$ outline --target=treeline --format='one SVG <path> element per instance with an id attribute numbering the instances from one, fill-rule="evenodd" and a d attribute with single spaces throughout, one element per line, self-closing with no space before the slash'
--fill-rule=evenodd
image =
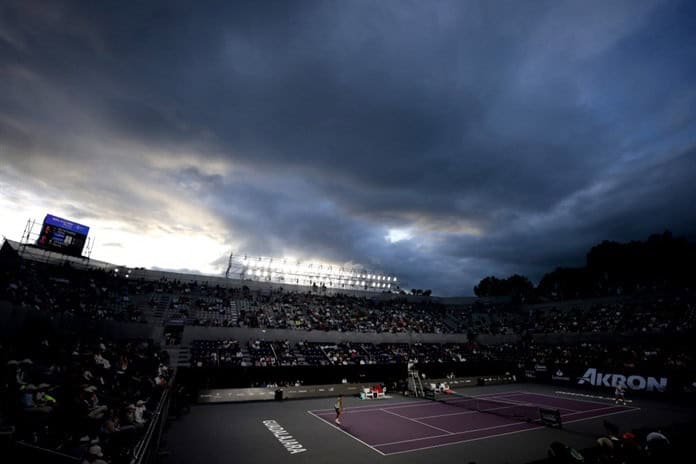
<path id="1" fill-rule="evenodd" d="M 635 241 L 624 243 L 605 241 L 595 246 L 586 254 L 586 266 L 574 268 L 558 268 L 544 275 L 536 288 L 527 277 L 516 275 L 501 279 L 491 276 L 484 278 L 474 288 L 474 293 L 478 296 L 508 296 L 518 301 L 550 300 L 559 300 L 596 297 L 652 291 L 696 288 L 696 273 L 693 269 L 696 264 L 696 245 L 683 238 L 674 238 L 671 232 L 667 231 L 662 234 L 651 235 L 646 241 Z"/>

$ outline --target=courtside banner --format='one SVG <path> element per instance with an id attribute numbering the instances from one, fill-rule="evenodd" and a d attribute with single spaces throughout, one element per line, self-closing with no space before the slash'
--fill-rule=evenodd
<path id="1" fill-rule="evenodd" d="M 555 385 L 580 388 L 606 392 L 612 391 L 620 384 L 624 384 L 627 391 L 655 394 L 660 394 L 689 391 L 687 379 L 691 378 L 686 371 L 678 372 L 661 372 L 607 368 L 592 366 L 578 368 L 567 365 L 558 366 L 548 365 L 548 372 L 541 372 L 532 368 L 525 369 L 524 376 L 527 381 L 542 383 L 551 383 Z M 692 391 L 696 391 L 695 385 Z"/>
<path id="2" fill-rule="evenodd" d="M 275 400 L 279 397 L 283 399 L 311 398 L 336 396 L 340 394 L 347 396 L 357 396 L 365 388 L 381 382 L 373 382 L 368 384 L 336 384 L 258 388 L 244 388 L 201 390 L 198 392 L 197 403 L 204 403 L 242 402 L 255 401 L 271 401 Z M 282 391 L 282 395 L 275 395 L 278 390 Z"/>
<path id="3" fill-rule="evenodd" d="M 601 369 L 590 367 L 577 377 L 577 385 L 582 386 L 590 386 L 602 388 L 614 388 L 621 384 L 625 385 L 630 390 L 636 391 L 659 392 L 665 392 L 669 384 L 668 378 L 663 376 L 653 376 L 634 373 L 617 373 L 610 369 Z"/>
<path id="4" fill-rule="evenodd" d="M 554 384 L 565 385 L 569 385 L 572 379 L 571 376 L 572 373 L 568 372 L 567 367 L 558 367 L 552 370 L 551 375 L 551 379 Z"/>

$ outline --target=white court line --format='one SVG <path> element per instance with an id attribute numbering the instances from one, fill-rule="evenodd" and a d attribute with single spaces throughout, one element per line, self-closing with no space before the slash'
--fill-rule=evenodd
<path id="1" fill-rule="evenodd" d="M 562 416 L 574 415 L 576 414 L 593 412 L 598 411 L 620 407 L 630 409 L 641 409 L 636 407 L 621 405 L 606 406 L 606 404 L 597 402 L 570 399 L 569 401 L 581 401 L 585 402 L 589 404 L 596 404 L 604 407 L 579 411 L 564 407 L 540 403 L 534 403 L 540 406 L 558 409 L 563 410 L 571 411 L 571 413 L 561 413 Z M 528 393 L 531 394 L 552 398 L 566 400 L 566 398 L 561 398 L 550 395 L 546 395 L 537 393 Z"/>
<path id="2" fill-rule="evenodd" d="M 373 446 L 383 446 L 413 442 L 436 438 L 441 438 L 453 435 L 463 435 L 481 431 L 518 426 L 522 424 L 528 424 L 525 422 L 510 422 L 512 423 L 503 424 L 495 426 L 473 429 L 460 432 L 454 432 L 446 434 L 433 436 L 410 439 L 386 443 L 381 443 Z M 537 425 L 536 424 L 535 428 L 542 428 L 545 426 Z"/>
<path id="3" fill-rule="evenodd" d="M 476 441 L 496 437 L 504 436 L 508 435 L 536 430 L 543 427 L 541 426 L 536 428 L 520 430 L 518 431 L 508 432 L 491 435 L 484 437 L 467 439 L 458 441 L 429 446 L 394 452 L 388 453 L 383 454 L 388 456 L 406 453 L 410 452 L 419 451 L 435 448 L 457 444 Z"/>
<path id="4" fill-rule="evenodd" d="M 378 410 L 384 407 L 390 407 L 398 405 L 404 405 L 418 403 L 422 404 L 426 404 L 430 402 L 425 400 L 413 400 L 415 401 L 392 402 L 387 402 L 386 405 L 377 405 L 373 404 L 369 405 L 351 407 L 350 410 L 361 409 L 374 408 L 372 409 Z M 334 411 L 334 409 L 328 408 L 326 409 L 316 409 L 311 411 L 316 412 L 321 412 L 325 411 L 330 412 Z"/>
<path id="5" fill-rule="evenodd" d="M 513 400 L 509 398 L 503 397 L 504 401 L 500 400 L 494 400 L 497 402 L 502 403 L 506 403 L 511 405 L 518 405 L 538 407 L 547 407 L 551 408 L 567 410 L 568 411 L 575 412 L 578 410 L 545 404 L 536 402 Z M 516 396 L 526 394 L 524 393 L 520 393 L 515 395 L 509 395 L 512 396 Z M 557 399 L 563 399 L 562 397 Z"/>
<path id="6" fill-rule="evenodd" d="M 592 395 L 588 394 L 571 392 L 561 391 L 555 391 L 554 393 L 562 395 L 571 396 L 576 396 L 588 398 L 594 398 L 607 401 L 615 401 L 615 397 L 611 397 L 598 395 Z M 624 402 L 627 403 L 631 403 L 634 401 L 629 399 L 625 399 Z"/>
<path id="7" fill-rule="evenodd" d="M 544 426 L 539 426 L 534 428 L 525 429 L 517 431 L 495 434 L 484 437 L 462 440 L 440 444 L 406 450 L 393 452 L 383 453 L 385 455 L 389 456 L 394 455 L 425 450 L 434 448 L 475 441 L 509 435 L 519 433 L 533 431 L 545 428 Z M 641 408 L 636 408 L 634 409 L 629 409 L 612 413 L 598 415 L 593 417 L 585 418 L 564 422 L 562 423 L 571 423 L 594 419 L 628 412 L 632 412 Z M 377 446 L 387 446 L 385 445 L 374 445 Z"/>
<path id="8" fill-rule="evenodd" d="M 453 397 L 453 399 L 446 401 L 434 400 L 405 402 L 391 405 L 387 404 L 382 407 L 373 407 L 367 406 L 351 408 L 343 411 L 343 414 L 352 413 L 376 412 L 394 409 L 403 409 L 407 408 L 428 406 L 440 404 L 445 405 L 456 406 L 456 403 L 467 402 L 473 398 L 480 399 L 495 398 L 488 395 L 486 396 L 473 396 L 465 398 L 461 398 Z M 503 409 L 510 406 L 517 406 L 521 405 L 532 406 L 539 406 L 538 404 L 511 400 L 506 399 L 505 401 L 496 401 L 500 403 L 509 405 L 488 410 L 492 410 Z M 325 409 L 327 410 L 313 410 L 319 414 L 333 414 L 333 410 Z M 567 408 L 560 408 L 571 411 L 575 411 Z M 358 408 L 363 408 L 359 410 L 353 410 Z"/>
<path id="9" fill-rule="evenodd" d="M 316 415 L 311 411 L 307 411 L 307 413 L 313 416 L 332 427 L 347 435 L 360 443 L 364 445 L 383 456 L 386 456 L 386 454 L 365 442 L 348 432 L 340 428 L 326 420 Z"/>
<path id="10" fill-rule="evenodd" d="M 640 410 L 640 408 L 632 408 L 622 411 L 617 411 L 615 412 L 602 414 L 595 416 L 587 418 L 577 419 L 569 421 L 563 421 L 562 419 L 562 424 L 572 423 L 599 418 L 617 414 L 620 414 L 630 412 L 634 412 Z"/>
<path id="11" fill-rule="evenodd" d="M 614 405 L 616 406 L 609 406 L 602 408 L 598 408 L 590 410 L 582 411 L 576 411 L 569 413 L 561 414 L 562 419 L 564 417 L 576 415 L 586 413 L 592 413 L 598 411 L 612 409 L 619 407 L 622 407 L 626 409 L 638 410 L 641 408 L 634 408 L 636 407 L 628 408 L 629 407 Z M 423 419 L 435 418 L 460 415 L 475 414 L 480 413 L 482 414 L 486 412 L 480 411 L 465 411 L 467 412 L 445 414 L 432 416 L 419 417 L 413 418 L 418 420 Z M 456 432 L 452 434 L 462 433 L 466 433 L 464 432 Z M 475 430 L 485 430 L 483 429 L 472 429 Z M 505 409 L 503 408 L 495 408 L 498 409 Z M 616 411 L 619 412 L 625 412 L 623 411 Z M 568 421 L 569 422 L 575 422 L 573 421 Z M 565 423 L 566 421 L 562 421 Z"/>
<path id="12" fill-rule="evenodd" d="M 560 407 L 552 405 L 544 404 L 537 402 L 522 401 L 512 400 L 501 395 L 502 401 L 496 398 L 492 398 L 494 402 L 503 404 L 507 404 L 510 406 L 526 406 L 540 408 L 540 407 L 552 409 L 564 410 L 572 412 L 578 412 L 577 410 L 568 408 Z M 445 404 L 449 404 L 458 402 L 469 401 L 465 398 L 461 398 L 450 401 L 442 402 Z M 505 407 L 489 409 L 485 410 L 480 412 L 492 411 L 500 409 L 505 409 Z M 522 392 L 520 393 L 512 394 L 508 396 L 517 396 L 527 394 Z"/>
<path id="13" fill-rule="evenodd" d="M 417 417 L 413 419 L 422 419 L 435 418 L 451 416 L 459 415 L 463 415 L 479 413 L 485 413 L 489 411 L 493 411 L 501 409 L 507 409 L 508 406 L 498 408 L 488 409 L 485 411 L 479 411 L 473 410 L 454 413 L 450 413 L 430 416 Z"/>
<path id="14" fill-rule="evenodd" d="M 504 397 L 505 401 L 515 402 L 511 404 L 517 403 L 521 405 L 531 405 L 531 406 L 547 408 L 552 409 L 564 410 L 572 412 L 582 412 L 575 409 L 571 409 L 566 407 L 561 407 L 544 403 L 538 401 L 532 402 L 525 402 L 513 400 L 509 398 L 505 398 Z M 519 393 L 521 394 L 511 395 L 512 396 L 517 396 L 524 395 L 524 393 Z M 556 398 L 562 400 L 565 398 Z"/>
<path id="15" fill-rule="evenodd" d="M 452 397 L 454 398 L 448 401 L 432 400 L 428 400 L 424 402 L 418 402 L 418 404 L 407 404 L 402 406 L 398 406 L 392 407 L 387 406 L 379 409 L 400 409 L 413 407 L 417 407 L 427 405 L 435 405 L 439 404 L 444 405 L 452 405 L 452 403 L 465 402 L 471 401 L 472 398 L 478 399 L 480 398 L 484 399 L 491 398 L 498 398 L 491 395 L 478 395 L 476 396 L 470 396 L 463 398 Z M 535 406 L 535 404 L 531 403 L 524 403 L 516 401 L 496 401 L 499 403 L 503 403 L 512 406 L 524 405 Z M 499 396 L 501 394 L 495 394 Z"/>
<path id="16" fill-rule="evenodd" d="M 525 393 L 524 392 L 521 394 L 533 395 L 542 396 L 551 398 L 564 400 L 569 401 L 575 401 L 582 402 L 590 404 L 598 404 L 603 406 L 606 404 L 595 401 L 584 400 L 576 399 L 562 398 L 557 396 L 538 393 L 529 392 Z M 561 408 L 564 409 L 568 409 L 566 408 Z"/>
<path id="17" fill-rule="evenodd" d="M 621 406 L 615 405 L 617 406 L 610 406 L 602 408 L 598 408 L 590 410 L 584 411 L 579 411 L 571 413 L 565 414 L 561 414 L 561 418 L 566 417 L 564 416 L 569 416 L 586 413 L 592 413 L 598 411 L 612 409 L 619 407 L 622 407 L 631 410 L 640 410 L 640 408 L 634 407 L 629 407 Z M 625 412 L 623 411 L 616 411 L 619 412 Z M 563 424 L 566 421 L 562 421 Z"/>
<path id="18" fill-rule="evenodd" d="M 437 404 L 437 402 L 432 400 L 416 400 L 412 401 L 408 401 L 392 403 L 387 403 L 383 405 L 376 405 L 354 406 L 349 408 L 345 408 L 344 413 L 357 412 L 356 409 L 365 410 L 373 410 L 377 411 L 386 408 L 390 409 L 394 408 L 413 407 L 421 406 L 431 404 Z M 482 398 L 506 395 L 519 394 L 524 392 L 514 391 L 516 392 L 502 392 L 471 396 L 475 398 Z M 330 412 L 334 412 L 334 409 L 328 408 L 326 409 L 316 409 L 311 411 L 315 413 Z"/>
<path id="19" fill-rule="evenodd" d="M 488 430 L 498 428 L 508 427 L 521 424 L 518 422 L 512 422 L 512 423 L 489 427 L 468 430 L 460 432 L 453 432 L 446 435 L 420 438 L 387 443 L 378 444 L 374 446 L 383 446 L 422 440 L 430 438 L 437 438 L 452 435 L 457 435 L 470 433 L 483 430 Z M 602 414 L 588 418 L 585 418 L 568 421 L 562 421 L 562 423 L 571 423 L 619 413 L 628 412 L 628 409 L 607 414 Z M 612 407 L 597 408 L 599 409 L 584 411 L 580 411 L 563 415 L 561 417 L 575 415 L 585 413 L 589 413 L 602 410 L 612 409 L 619 406 L 610 406 Z M 634 408 L 630 410 L 637 410 L 641 408 Z M 539 428 L 543 428 L 543 426 L 539 426 Z M 473 413 L 479 413 L 478 411 Z"/>
<path id="20" fill-rule="evenodd" d="M 480 413 L 477 411 L 471 410 L 473 411 L 465 411 L 454 413 L 450 413 L 437 415 L 427 416 L 417 417 L 414 419 L 426 419 L 443 417 L 459 415 L 467 415 Z"/>
<path id="21" fill-rule="evenodd" d="M 387 410 L 381 410 L 384 412 L 401 418 L 407 420 L 411 421 L 418 424 L 426 426 L 439 431 L 444 432 L 448 434 L 454 434 L 454 432 L 434 426 L 431 425 L 420 421 L 416 419 L 407 417 Z"/>

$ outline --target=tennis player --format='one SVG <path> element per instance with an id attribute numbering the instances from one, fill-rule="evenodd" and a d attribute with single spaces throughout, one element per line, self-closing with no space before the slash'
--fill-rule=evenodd
<path id="1" fill-rule="evenodd" d="M 335 404 L 336 417 L 335 422 L 340 425 L 341 424 L 340 417 L 342 413 L 343 409 L 343 395 L 341 394 L 340 393 Z"/>
<path id="2" fill-rule="evenodd" d="M 615 389 L 615 404 L 619 404 L 625 405 L 625 394 L 626 388 L 624 382 L 619 382 Z"/>

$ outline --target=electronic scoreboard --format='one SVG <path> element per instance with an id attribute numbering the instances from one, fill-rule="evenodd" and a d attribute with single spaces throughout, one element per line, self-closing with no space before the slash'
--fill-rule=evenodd
<path id="1" fill-rule="evenodd" d="M 61 218 L 48 214 L 45 218 L 36 245 L 41 248 L 74 256 L 81 257 L 89 230 L 89 227 Z"/>

